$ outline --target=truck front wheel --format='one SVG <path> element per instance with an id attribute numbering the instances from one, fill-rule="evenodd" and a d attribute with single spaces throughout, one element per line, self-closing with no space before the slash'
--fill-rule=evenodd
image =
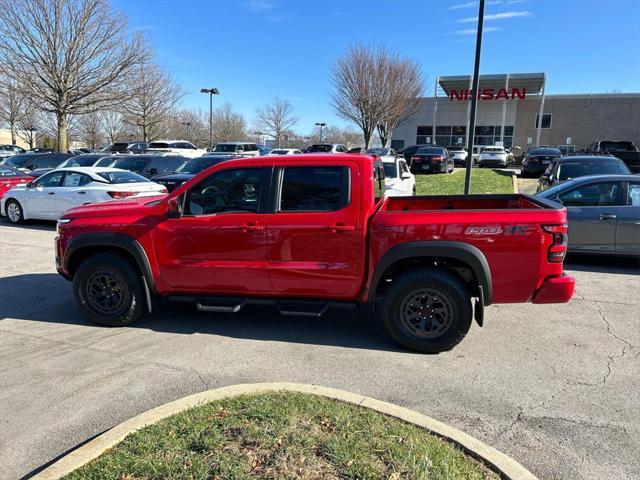
<path id="1" fill-rule="evenodd" d="M 435 269 L 417 269 L 408 271 L 393 279 L 389 288 L 385 293 L 383 302 L 380 310 L 385 327 L 393 339 L 401 345 L 409 349 L 425 353 L 438 353 L 450 350 L 464 338 L 470 327 L 472 320 L 472 312 L 471 299 L 464 284 L 452 273 Z"/>
<path id="2" fill-rule="evenodd" d="M 92 255 L 82 263 L 75 274 L 73 282 L 74 295 L 82 313 L 91 320 L 96 323 L 107 326 L 123 326 L 131 324 L 144 314 L 144 294 L 139 275 L 124 259 L 117 255 L 108 253 Z"/>

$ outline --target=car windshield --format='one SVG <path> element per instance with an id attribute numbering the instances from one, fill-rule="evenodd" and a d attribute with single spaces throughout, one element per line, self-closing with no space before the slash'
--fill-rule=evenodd
<path id="1" fill-rule="evenodd" d="M 238 146 L 239 145 L 233 144 L 217 144 L 214 149 L 213 151 L 216 152 L 231 153 L 235 152 Z"/>
<path id="2" fill-rule="evenodd" d="M 384 148 L 371 148 L 366 151 L 366 153 L 380 155 L 387 155 L 389 154 L 389 150 Z M 385 168 L 386 170 L 386 165 Z"/>
<path id="3" fill-rule="evenodd" d="M 111 172 L 102 172 L 98 173 L 99 176 L 105 179 L 108 183 L 113 184 L 140 183 L 141 182 L 150 182 L 149 180 L 133 172 L 129 171 L 113 171 Z"/>
<path id="4" fill-rule="evenodd" d="M 397 178 L 398 174 L 397 164 L 394 162 L 383 162 L 383 163 L 385 178 Z"/>
<path id="5" fill-rule="evenodd" d="M 288 152 L 288 150 L 282 149 L 275 149 L 270 152 L 270 154 L 277 155 L 286 155 Z"/>
<path id="6" fill-rule="evenodd" d="M 563 162 L 559 165 L 558 174 L 558 180 L 564 180 L 589 175 L 612 174 L 631 174 L 627 166 L 621 161 L 616 159 L 596 158 L 592 160 L 572 161 Z"/>
<path id="7" fill-rule="evenodd" d="M 422 147 L 424 148 L 420 148 L 417 152 L 417 154 L 428 155 L 442 155 L 444 151 L 440 148 L 428 147 Z"/>
<path id="8" fill-rule="evenodd" d="M 26 176 L 23 172 L 22 172 L 10 166 L 5 165 L 1 165 L 0 168 L 0 177 Z"/>
<path id="9" fill-rule="evenodd" d="M 222 158 L 208 157 L 206 158 L 199 158 L 190 160 L 178 167 L 175 171 L 175 173 L 191 174 L 195 174 L 209 167 L 226 160 L 225 156 Z"/>
<path id="10" fill-rule="evenodd" d="M 150 149 L 166 149 L 170 148 L 170 145 L 168 143 L 164 142 L 152 142 L 149 146 Z"/>
<path id="11" fill-rule="evenodd" d="M 113 166 L 120 169 L 129 170 L 133 172 L 140 172 L 144 169 L 148 162 L 148 161 L 144 159 L 132 158 L 124 158 L 115 162 Z"/>
<path id="12" fill-rule="evenodd" d="M 116 157 L 104 157 L 93 165 L 93 166 L 98 167 L 111 167 L 119 160 L 121 160 L 121 156 L 120 158 Z"/>
<path id="13" fill-rule="evenodd" d="M 308 153 L 326 153 L 331 152 L 332 148 L 332 144 L 317 144 L 315 145 L 311 145 L 308 150 Z"/>
<path id="14" fill-rule="evenodd" d="M 94 156 L 81 156 L 71 157 L 66 160 L 59 165 L 58 164 L 58 168 L 75 167 L 83 167 L 92 166 L 95 162 L 104 157 L 100 155 Z"/>
<path id="15" fill-rule="evenodd" d="M 529 155 L 532 156 L 538 156 L 536 155 L 545 156 L 553 156 L 560 155 L 561 153 L 562 152 L 558 149 L 533 149 L 529 151 Z"/>

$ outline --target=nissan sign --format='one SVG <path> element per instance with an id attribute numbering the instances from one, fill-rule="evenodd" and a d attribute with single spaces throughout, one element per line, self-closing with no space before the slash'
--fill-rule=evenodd
<path id="1" fill-rule="evenodd" d="M 477 97 L 478 100 L 507 100 L 512 99 L 524 100 L 526 97 L 526 88 L 521 89 L 513 87 L 508 90 L 504 88 L 501 88 L 497 90 L 493 88 L 486 88 L 479 91 Z M 470 100 L 473 94 L 471 89 L 458 90 L 452 89 L 449 94 L 449 100 Z"/>

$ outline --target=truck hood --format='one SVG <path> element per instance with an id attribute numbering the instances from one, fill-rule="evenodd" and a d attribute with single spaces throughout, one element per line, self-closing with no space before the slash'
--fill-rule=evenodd
<path id="1" fill-rule="evenodd" d="M 110 216 L 121 216 L 133 214 L 145 215 L 145 210 L 150 210 L 158 204 L 167 195 L 152 196 L 136 197 L 124 200 L 116 200 L 86 205 L 75 207 L 64 212 L 60 217 L 71 218 L 103 217 Z"/>

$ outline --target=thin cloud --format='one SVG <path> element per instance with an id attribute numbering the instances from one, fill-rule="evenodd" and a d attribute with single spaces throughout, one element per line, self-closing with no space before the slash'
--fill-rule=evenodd
<path id="1" fill-rule="evenodd" d="M 477 33 L 477 29 L 473 28 L 472 29 L 471 28 L 469 29 L 454 30 L 451 34 L 460 35 L 474 35 Z M 485 27 L 487 28 L 483 28 L 483 33 L 488 33 L 490 32 L 502 30 L 502 28 L 500 27 Z"/>
<path id="2" fill-rule="evenodd" d="M 244 6 L 248 9 L 257 12 L 263 12 L 271 10 L 275 7 L 274 3 L 267 0 L 251 0 L 244 3 Z"/>
<path id="3" fill-rule="evenodd" d="M 485 21 L 496 20 L 501 20 L 520 17 L 526 17 L 531 16 L 532 12 L 528 11 L 512 11 L 510 12 L 506 12 L 495 14 L 487 15 L 483 16 Z M 469 17 L 458 20 L 458 23 L 469 23 L 478 21 L 478 17 Z"/>
<path id="4" fill-rule="evenodd" d="M 524 3 L 528 0 L 488 0 L 485 5 L 510 5 Z M 456 10 L 474 7 L 478 6 L 478 1 L 471 1 L 465 3 L 453 5 L 448 8 L 448 10 Z"/>

